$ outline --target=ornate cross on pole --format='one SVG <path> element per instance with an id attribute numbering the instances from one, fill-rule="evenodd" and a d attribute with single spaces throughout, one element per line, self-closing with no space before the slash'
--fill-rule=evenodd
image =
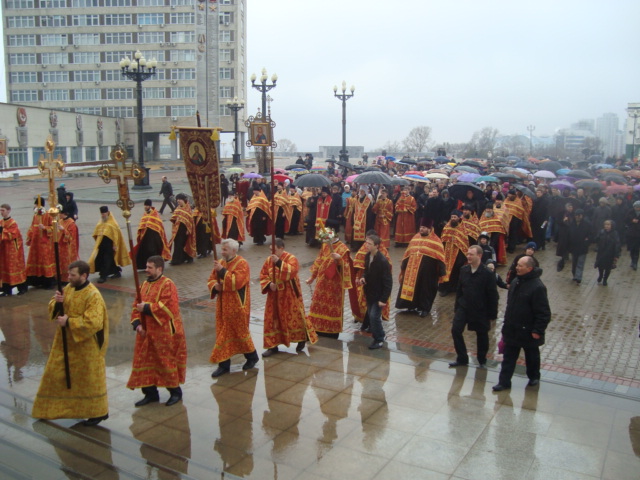
<path id="1" fill-rule="evenodd" d="M 137 180 L 141 179 L 145 176 L 145 172 L 137 163 L 132 162 L 129 168 L 126 164 L 127 156 L 126 151 L 119 145 L 111 151 L 110 155 L 113 165 L 103 164 L 98 170 L 98 175 L 106 184 L 110 183 L 112 179 L 116 178 L 118 186 L 118 198 L 116 205 L 122 210 L 122 214 L 126 222 L 130 254 L 132 257 L 132 265 L 136 290 L 137 303 L 141 303 L 140 287 L 135 258 L 135 251 L 133 242 L 130 222 L 131 210 L 135 204 L 130 198 L 128 184 L 128 179 Z M 144 315 L 141 315 L 141 322 L 146 329 Z"/>
<path id="2" fill-rule="evenodd" d="M 55 176 L 61 176 L 64 171 L 64 164 L 60 155 L 56 158 L 54 158 L 55 143 L 50 135 L 45 142 L 46 159 L 42 154 L 38 163 L 38 168 L 41 174 L 48 177 L 49 189 L 49 198 L 48 196 L 49 208 L 48 213 L 52 217 L 54 249 L 56 268 L 57 290 L 62 293 L 63 289 L 60 267 L 58 228 L 58 216 L 60 212 L 58 206 L 58 202 L 55 185 Z M 71 384 L 66 327 L 61 327 L 62 332 L 62 336 L 66 384 L 67 388 L 71 389 Z M 62 302 L 57 302 L 53 314 L 54 318 L 64 315 L 64 310 Z"/>

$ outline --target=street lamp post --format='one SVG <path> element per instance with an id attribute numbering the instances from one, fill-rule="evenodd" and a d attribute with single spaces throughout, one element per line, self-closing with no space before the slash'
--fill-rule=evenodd
<path id="1" fill-rule="evenodd" d="M 342 103 L 342 149 L 339 156 L 340 160 L 345 162 L 349 162 L 349 157 L 348 152 L 346 148 L 346 101 L 354 96 L 355 87 L 352 85 L 350 89 L 351 93 L 349 94 L 346 93 L 346 82 L 342 81 L 342 94 L 337 93 L 338 89 L 337 85 L 333 87 L 334 92 L 334 96 L 339 99 Z"/>
<path id="2" fill-rule="evenodd" d="M 633 118 L 632 148 L 631 158 L 632 162 L 636 157 L 636 139 L 637 125 L 637 121 L 640 116 L 640 108 L 627 108 L 627 112 L 630 118 Z"/>
<path id="3" fill-rule="evenodd" d="M 232 160 L 233 165 L 240 165 L 240 155 L 238 152 L 239 143 L 238 142 L 238 112 L 244 108 L 244 101 L 242 100 L 239 101 L 237 97 L 234 97 L 233 101 L 229 100 L 226 102 L 229 109 L 231 109 L 234 113 L 234 152 L 232 157 L 233 161 Z"/>
<path id="4" fill-rule="evenodd" d="M 532 151 L 533 151 L 532 146 L 532 134 L 536 127 L 534 125 L 530 125 L 526 127 L 529 132 L 530 136 L 530 157 L 532 157 L 533 156 Z"/>
<path id="5" fill-rule="evenodd" d="M 132 188 L 145 189 L 150 188 L 149 168 L 145 167 L 144 158 L 144 141 L 142 95 L 142 82 L 150 78 L 156 74 L 157 61 L 154 57 L 151 61 L 147 61 L 139 50 L 135 52 L 133 62 L 128 57 L 124 57 L 120 62 L 121 71 L 124 76 L 136 82 L 137 108 L 138 152 L 138 156 L 137 160 L 139 165 L 147 174 Z"/>
<path id="6" fill-rule="evenodd" d="M 267 84 L 268 77 L 266 67 L 261 70 L 260 84 L 255 84 L 257 77 L 255 73 L 252 74 L 250 78 L 252 83 L 252 87 L 261 92 L 262 96 L 262 117 L 265 122 L 268 121 L 267 108 L 267 92 L 276 87 L 276 83 L 278 78 L 277 74 L 274 73 L 271 78 L 272 85 Z M 259 165 L 263 172 L 267 172 L 267 146 L 261 148 L 261 155 L 262 165 Z"/>

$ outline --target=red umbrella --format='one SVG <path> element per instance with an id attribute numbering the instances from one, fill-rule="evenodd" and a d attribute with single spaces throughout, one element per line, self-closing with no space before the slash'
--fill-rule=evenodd
<path id="1" fill-rule="evenodd" d="M 275 169 L 274 167 L 274 172 L 280 174 L 284 174 L 288 171 L 282 168 L 276 167 Z"/>
<path id="2" fill-rule="evenodd" d="M 290 180 L 288 181 L 293 182 L 293 178 L 283 174 L 274 174 L 274 176 L 273 177 L 276 182 L 280 183 L 284 183 L 286 179 L 287 180 Z"/>
<path id="3" fill-rule="evenodd" d="M 415 175 L 424 176 L 424 173 L 426 172 L 420 171 L 408 171 L 403 173 L 405 174 L 403 175 Z"/>

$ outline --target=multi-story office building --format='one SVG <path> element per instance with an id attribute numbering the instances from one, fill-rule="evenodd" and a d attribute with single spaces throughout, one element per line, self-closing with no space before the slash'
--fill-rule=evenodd
<path id="1" fill-rule="evenodd" d="M 619 119 L 617 114 L 613 113 L 606 113 L 596 119 L 596 135 L 601 141 L 601 147 L 604 153 L 605 157 L 619 155 L 623 153 L 619 146 Z"/>
<path id="2" fill-rule="evenodd" d="M 137 152 L 136 103 L 136 83 L 122 75 L 119 63 L 124 56 L 131 58 L 139 49 L 147 60 L 157 59 L 157 74 L 143 83 L 144 138 L 146 151 L 154 150 L 149 160 L 157 156 L 160 135 L 170 133 L 170 125 L 195 125 L 196 110 L 200 113 L 202 126 L 220 127 L 225 131 L 233 131 L 234 123 L 225 100 L 236 97 L 246 99 L 246 0 L 5 0 L 3 11 L 7 98 L 10 103 L 123 119 L 124 143 Z"/>

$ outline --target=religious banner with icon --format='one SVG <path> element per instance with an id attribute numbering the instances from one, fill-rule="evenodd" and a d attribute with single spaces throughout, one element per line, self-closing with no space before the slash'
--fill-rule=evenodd
<path id="1" fill-rule="evenodd" d="M 219 174 L 219 163 L 217 150 L 213 138 L 216 132 L 215 128 L 195 127 L 176 127 L 179 133 L 181 152 L 195 205 L 202 214 L 206 222 L 211 226 L 211 209 L 219 206 L 221 201 Z"/>
<path id="2" fill-rule="evenodd" d="M 261 119 L 258 119 L 258 121 L 251 121 L 249 125 L 250 142 L 252 146 L 271 147 L 272 141 L 272 131 L 270 122 L 265 122 Z"/>

